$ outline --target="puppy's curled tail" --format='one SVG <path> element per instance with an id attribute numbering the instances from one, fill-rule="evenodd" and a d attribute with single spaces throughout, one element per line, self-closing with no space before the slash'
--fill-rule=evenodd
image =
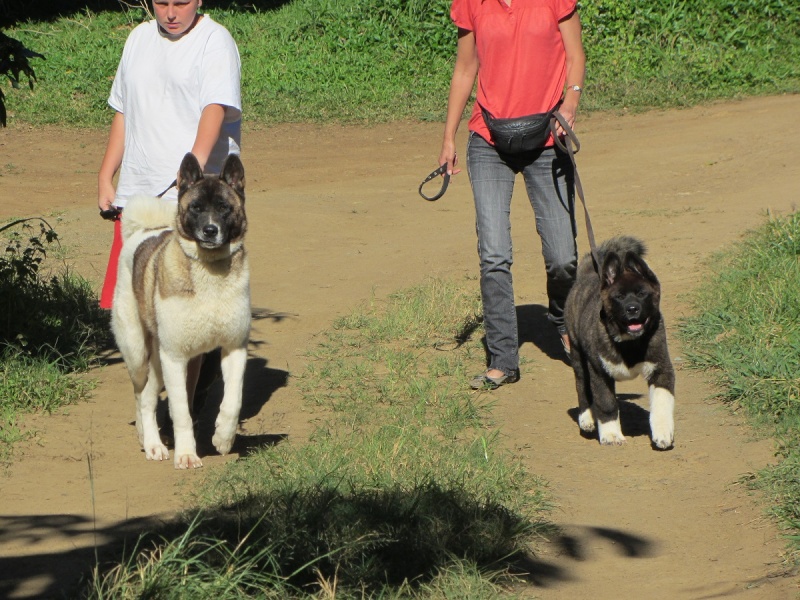
<path id="1" fill-rule="evenodd" d="M 136 196 L 129 199 L 123 211 L 122 226 L 123 241 L 127 240 L 134 234 L 140 231 L 173 228 L 178 204 L 174 202 L 147 196 Z"/>
<path id="2" fill-rule="evenodd" d="M 635 237 L 623 235 L 611 238 L 603 242 L 598 248 L 598 253 L 602 261 L 609 252 L 613 252 L 622 257 L 628 252 L 632 252 L 640 257 L 644 257 L 647 251 L 644 242 Z"/>

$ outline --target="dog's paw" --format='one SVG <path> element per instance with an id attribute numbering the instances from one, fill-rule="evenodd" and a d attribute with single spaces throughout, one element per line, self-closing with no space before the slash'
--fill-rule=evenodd
<path id="1" fill-rule="evenodd" d="M 599 440 L 602 445 L 622 445 L 626 443 L 626 439 L 621 431 L 619 420 L 604 422 L 598 421 L 598 432 Z"/>
<path id="2" fill-rule="evenodd" d="M 653 444 L 658 448 L 663 450 L 672 447 L 674 443 L 674 425 L 671 419 L 664 419 L 662 420 L 655 420 L 651 423 L 652 439 Z"/>
<path id="3" fill-rule="evenodd" d="M 221 455 L 225 455 L 230 451 L 236 436 L 235 427 L 232 432 L 228 432 L 220 431 L 219 426 L 212 438 L 212 443 L 216 449 Z"/>
<path id="4" fill-rule="evenodd" d="M 658 448 L 663 450 L 672 447 L 674 440 L 674 420 L 673 415 L 675 400 L 671 392 L 665 389 L 654 387 L 651 391 L 650 419 L 651 437 L 653 444 Z"/>
<path id="5" fill-rule="evenodd" d="M 603 445 L 616 445 L 620 446 L 625 444 L 627 440 L 623 435 L 619 434 L 612 434 L 600 437 L 600 443 Z"/>
<path id="6" fill-rule="evenodd" d="M 188 469 L 199 468 L 203 466 L 201 459 L 195 454 L 184 454 L 180 455 L 176 454 L 174 463 L 175 469 Z"/>
<path id="7" fill-rule="evenodd" d="M 215 432 L 212 438 L 212 443 L 219 453 L 223 455 L 227 454 L 230 450 L 235 440 L 237 427 L 238 418 L 227 418 L 220 414 L 215 423 Z"/>
<path id="8" fill-rule="evenodd" d="M 591 409 L 586 409 L 579 415 L 578 419 L 578 423 L 581 430 L 585 432 L 590 433 L 595 431 L 595 423 L 594 418 L 592 414 Z"/>
<path id="9" fill-rule="evenodd" d="M 144 446 L 145 454 L 147 460 L 154 460 L 161 461 L 169 459 L 169 452 L 166 446 L 159 442 Z"/>

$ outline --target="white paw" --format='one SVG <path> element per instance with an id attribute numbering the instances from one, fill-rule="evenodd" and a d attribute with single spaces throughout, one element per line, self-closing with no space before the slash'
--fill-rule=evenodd
<path id="1" fill-rule="evenodd" d="M 159 442 L 144 446 L 147 461 L 148 460 L 154 460 L 161 461 L 169 459 L 169 452 L 166 446 Z"/>
<path id="2" fill-rule="evenodd" d="M 602 445 L 622 445 L 626 443 L 626 438 L 621 434 L 609 434 L 600 436 L 599 440 Z"/>
<path id="3" fill-rule="evenodd" d="M 655 446 L 661 449 L 666 449 L 672 446 L 674 441 L 674 424 L 671 415 L 665 415 L 659 418 L 651 418 L 651 426 L 652 440 Z"/>
<path id="4" fill-rule="evenodd" d="M 672 446 L 674 441 L 674 421 L 673 416 L 675 400 L 672 394 L 667 389 L 651 387 L 650 394 L 650 425 L 653 444 L 660 449 L 666 449 Z"/>
<path id="5" fill-rule="evenodd" d="M 590 409 L 586 409 L 580 414 L 578 418 L 578 422 L 579 426 L 582 431 L 590 433 L 595 430 L 595 421 Z"/>
<path id="6" fill-rule="evenodd" d="M 622 435 L 619 419 L 605 423 L 598 421 L 598 433 L 600 443 L 604 445 L 621 445 L 625 443 L 627 439 Z"/>
<path id="7" fill-rule="evenodd" d="M 216 425 L 215 433 L 212 439 L 212 443 L 219 453 L 223 455 L 227 454 L 230 450 L 234 442 L 236 435 L 236 421 L 222 423 L 218 418 Z"/>
<path id="8" fill-rule="evenodd" d="M 174 465 L 176 469 L 183 469 L 198 468 L 203 466 L 201 459 L 195 454 L 184 454 L 180 455 L 176 454 L 175 459 Z"/>
<path id="9" fill-rule="evenodd" d="M 226 432 L 221 432 L 218 426 L 216 433 L 214 433 L 214 437 L 211 438 L 211 442 L 220 454 L 226 454 L 231 451 L 231 447 L 233 446 L 233 442 L 236 438 L 236 428 L 229 434 Z"/>

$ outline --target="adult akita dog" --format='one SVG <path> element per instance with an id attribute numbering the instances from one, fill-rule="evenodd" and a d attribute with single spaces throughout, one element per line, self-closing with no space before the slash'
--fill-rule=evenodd
<path id="1" fill-rule="evenodd" d="M 574 372 L 580 410 L 578 425 L 585 432 L 594 432 L 596 420 L 600 444 L 621 444 L 626 441 L 621 429 L 614 382 L 632 379 L 640 375 L 647 381 L 649 389 L 651 439 L 656 448 L 665 449 L 673 445 L 674 425 L 673 419 L 675 375 L 669 355 L 664 321 L 660 309 L 660 283 L 643 258 L 646 249 L 640 240 L 625 235 L 607 241 L 598 248 L 599 274 L 595 271 L 591 255 L 584 257 L 579 266 L 576 282 L 568 296 L 565 308 L 565 318 L 571 346 L 570 355 Z"/>
<path id="2" fill-rule="evenodd" d="M 160 438 L 156 410 L 161 387 L 165 386 L 174 432 L 174 466 L 181 469 L 201 467 L 202 463 L 197 454 L 190 406 L 192 389 L 187 394 L 187 366 L 190 360 L 214 349 L 221 348 L 224 393 L 211 442 L 222 455 L 230 450 L 235 438 L 240 410 L 251 318 L 248 259 L 243 243 L 247 225 L 244 203 L 244 168 L 238 156 L 232 154 L 226 159 L 220 175 L 204 175 L 196 158 L 190 153 L 183 158 L 177 179 L 178 205 L 155 198 L 143 197 L 131 198 L 123 213 L 123 241 L 112 312 L 112 330 L 132 380 L 136 402 L 136 426 L 147 460 L 167 460 L 170 454 Z"/>

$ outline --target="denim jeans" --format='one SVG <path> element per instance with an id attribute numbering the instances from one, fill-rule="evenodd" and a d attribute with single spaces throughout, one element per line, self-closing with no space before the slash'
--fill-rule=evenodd
<path id="1" fill-rule="evenodd" d="M 481 290 L 487 346 L 490 355 L 489 368 L 498 369 L 509 375 L 519 370 L 518 330 L 511 271 L 513 260 L 510 215 L 511 201 L 516 175 L 522 173 L 535 218 L 537 231 L 540 237 L 546 272 L 549 319 L 560 331 L 564 332 L 564 308 L 566 297 L 574 281 L 577 267 L 576 229 L 574 215 L 574 169 L 568 155 L 553 148 L 545 148 L 521 154 L 507 155 L 499 152 L 483 138 L 473 132 L 469 138 L 467 150 L 467 166 L 475 203 Z"/>

